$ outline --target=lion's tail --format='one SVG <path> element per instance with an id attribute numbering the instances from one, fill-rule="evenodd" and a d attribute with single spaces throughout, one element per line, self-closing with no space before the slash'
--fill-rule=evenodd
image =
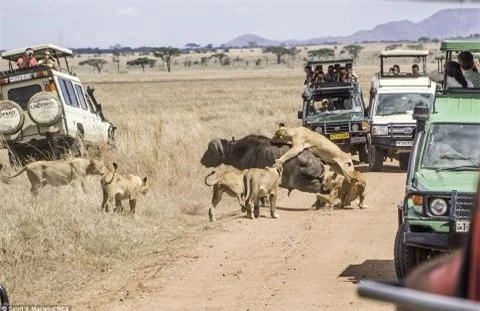
<path id="1" fill-rule="evenodd" d="M 215 183 L 215 182 L 211 184 L 208 183 L 208 178 L 214 174 L 215 174 L 215 171 L 213 171 L 207 175 L 204 180 L 206 186 L 212 187 Z"/>
<path id="2" fill-rule="evenodd" d="M 24 166 L 21 170 L 17 172 L 13 175 L 5 175 L 2 171 L 1 173 L 3 166 L 4 165 L 0 164 L 0 171 L 1 175 L 3 178 L 7 178 L 9 179 L 14 178 L 18 176 L 24 172 L 27 168 L 27 166 Z"/>

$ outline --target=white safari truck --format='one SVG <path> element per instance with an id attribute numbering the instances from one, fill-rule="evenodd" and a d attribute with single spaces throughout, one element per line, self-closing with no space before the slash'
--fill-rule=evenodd
<path id="1" fill-rule="evenodd" d="M 32 160 L 43 159 L 55 159 L 67 153 L 77 156 L 88 147 L 105 143 L 113 146 L 115 125 L 105 119 L 100 105 L 93 95 L 94 89 L 89 86 L 86 90 L 79 79 L 71 71 L 68 64 L 68 58 L 72 56 L 72 50 L 50 44 L 31 46 L 34 51 L 34 56 L 37 60 L 41 59 L 45 51 L 49 51 L 53 60 L 57 63 L 58 70 L 43 65 L 22 69 L 17 68 L 16 62 L 25 52 L 26 48 L 22 48 L 3 52 L 0 57 L 8 61 L 8 69 L 0 71 L 0 147 L 8 149 L 9 159 L 12 164 L 23 164 Z"/>
<path id="2" fill-rule="evenodd" d="M 416 124 L 412 117 L 414 107 L 421 106 L 430 106 L 433 101 L 436 90 L 436 83 L 430 80 L 426 71 L 426 61 L 429 51 L 419 50 L 393 50 L 380 52 L 380 70 L 372 80 L 372 86 L 370 92 L 370 104 L 369 109 L 370 129 L 367 135 L 369 166 L 370 171 L 382 171 L 384 161 L 388 158 L 398 159 L 401 169 L 406 170 L 413 141 Z M 409 60 L 407 72 L 386 70 L 386 62 L 405 65 L 405 60 Z M 418 67 L 418 72 L 412 73 L 411 67 L 415 63 Z"/>

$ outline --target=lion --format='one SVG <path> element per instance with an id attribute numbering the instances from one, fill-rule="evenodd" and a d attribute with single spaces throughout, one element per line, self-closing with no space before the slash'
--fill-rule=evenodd
<path id="1" fill-rule="evenodd" d="M 322 202 L 335 208 L 348 208 L 353 201 L 359 198 L 359 209 L 366 209 L 368 205 L 364 204 L 366 183 L 366 178 L 364 174 L 358 171 L 353 171 L 349 173 L 355 178 L 351 178 L 345 177 L 333 171 L 328 171 L 325 173 L 324 188 L 331 191 L 329 195 L 321 194 L 317 194 L 317 200 L 318 204 L 314 205 L 314 207 L 322 207 Z"/>
<path id="2" fill-rule="evenodd" d="M 349 155 L 344 152 L 334 143 L 324 136 L 309 129 L 304 127 L 299 127 L 287 128 L 281 123 L 279 128 L 274 135 L 272 141 L 276 143 L 285 143 L 293 145 L 286 153 L 276 160 L 275 165 L 278 166 L 283 166 L 285 162 L 295 157 L 307 148 L 323 161 L 331 166 L 331 169 L 340 174 L 345 176 L 354 170 L 353 162 Z M 351 178 L 355 178 L 352 174 Z"/>
<path id="3" fill-rule="evenodd" d="M 276 208 L 277 190 L 280 183 L 281 182 L 283 167 L 265 167 L 264 169 L 256 168 L 248 169 L 243 178 L 244 186 L 244 191 L 241 198 L 245 199 L 245 204 L 247 211 L 247 217 L 252 218 L 259 216 L 259 203 L 262 198 L 268 198 L 270 205 L 270 214 L 272 218 L 278 218 L 278 214 L 276 212 Z M 252 213 L 252 206 L 254 207 L 253 214 Z"/>
<path id="4" fill-rule="evenodd" d="M 122 200 L 129 200 L 130 214 L 135 214 L 136 203 L 138 194 L 145 195 L 149 189 L 147 185 L 147 177 L 141 178 L 135 175 L 130 174 L 126 176 L 117 173 L 118 164 L 113 163 L 113 171 L 108 171 L 102 175 L 101 182 L 103 193 L 103 199 L 101 209 L 108 213 L 110 208 L 113 207 L 113 203 L 115 202 L 115 207 L 113 211 L 121 213 L 123 210 Z"/>
<path id="5" fill-rule="evenodd" d="M 73 181 L 78 180 L 84 193 L 86 193 L 86 190 L 84 182 L 87 175 L 103 175 L 107 170 L 102 161 L 93 159 L 74 158 L 74 159 L 47 161 L 38 161 L 28 164 L 15 174 L 10 176 L 1 173 L 2 177 L 8 179 L 14 178 L 26 171 L 27 176 L 31 184 L 31 191 L 36 196 L 45 185 L 58 186 L 71 184 Z M 3 165 L 0 163 L 0 172 L 1 172 Z"/>
<path id="6" fill-rule="evenodd" d="M 213 187 L 212 204 L 209 210 L 209 222 L 216 221 L 215 214 L 215 210 L 216 206 L 220 203 L 222 196 L 224 192 L 233 197 L 237 199 L 241 207 L 242 212 L 247 211 L 241 196 L 244 190 L 243 177 L 246 170 L 240 171 L 229 170 L 225 170 L 217 175 L 214 181 L 210 183 L 208 181 L 209 177 L 215 174 L 215 171 L 213 171 L 205 177 L 204 181 L 206 186 Z"/>

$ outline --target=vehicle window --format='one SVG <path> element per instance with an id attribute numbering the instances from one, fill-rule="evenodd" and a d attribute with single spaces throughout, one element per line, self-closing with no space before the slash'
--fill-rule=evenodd
<path id="1" fill-rule="evenodd" d="M 418 106 L 425 107 L 429 107 L 434 98 L 433 94 L 425 93 L 396 93 L 394 94 L 380 94 L 378 97 L 378 101 L 376 107 L 375 115 L 380 116 L 392 115 L 399 114 L 412 114 L 414 107 Z"/>
<path id="2" fill-rule="evenodd" d="M 321 113 L 330 114 L 340 114 L 344 112 L 352 112 L 350 111 L 358 112 L 362 111 L 361 103 L 357 98 L 348 96 L 330 96 L 328 97 L 318 98 L 310 100 L 309 105 L 310 108 L 308 113 L 309 115 Z"/>
<path id="3" fill-rule="evenodd" d="M 480 148 L 472 148 L 472 143 L 480 141 L 480 125 L 476 124 L 439 124 L 432 126 L 428 134 L 426 149 L 423 159 L 422 166 L 425 168 L 429 168 L 433 169 L 442 168 L 455 167 L 465 165 L 478 165 L 480 158 Z"/>
<path id="4" fill-rule="evenodd" d="M 76 107 L 80 107 L 74 91 L 73 87 L 72 82 L 67 80 L 61 79 L 59 79 L 59 83 L 61 88 L 65 103 L 70 106 Z"/>
<path id="5" fill-rule="evenodd" d="M 31 97 L 35 94 L 41 91 L 42 91 L 42 87 L 39 85 L 35 84 L 33 85 L 29 85 L 24 87 L 14 88 L 7 91 L 8 99 L 13 101 L 20 105 L 23 109 L 27 109 L 27 104 Z"/>
<path id="6" fill-rule="evenodd" d="M 83 91 L 80 85 L 76 84 L 75 83 L 75 88 L 80 105 L 84 110 L 88 110 L 88 108 L 85 99 Z"/>

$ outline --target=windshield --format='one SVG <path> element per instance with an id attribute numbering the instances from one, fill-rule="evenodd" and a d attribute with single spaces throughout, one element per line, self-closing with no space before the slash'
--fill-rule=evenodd
<path id="1" fill-rule="evenodd" d="M 375 116 L 382 116 L 400 114 L 412 114 L 414 107 L 418 106 L 423 107 L 429 107 L 431 102 L 433 101 L 433 94 L 425 93 L 395 93 L 391 94 L 380 94 L 378 97 L 378 102 L 376 106 Z"/>
<path id="2" fill-rule="evenodd" d="M 440 124 L 432 126 L 428 134 L 427 140 L 426 151 L 423 157 L 422 167 L 432 169 L 443 169 L 469 167 L 475 168 L 480 161 L 480 149 L 475 147 L 480 140 L 480 125 L 476 124 Z"/>
<path id="3" fill-rule="evenodd" d="M 362 112 L 362 107 L 360 102 L 349 96 L 327 96 L 319 98 L 310 99 L 308 103 L 308 108 L 307 115 L 324 114 L 339 114 L 353 112 Z"/>

